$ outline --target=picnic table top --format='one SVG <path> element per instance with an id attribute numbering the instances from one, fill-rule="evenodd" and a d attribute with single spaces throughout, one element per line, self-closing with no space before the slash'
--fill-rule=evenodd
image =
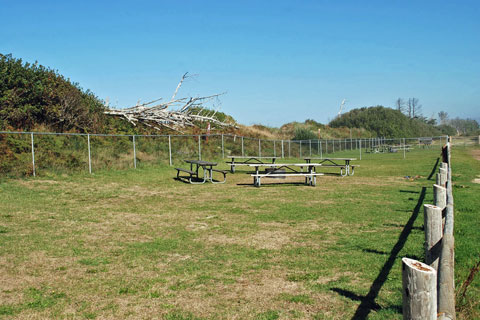
<path id="1" fill-rule="evenodd" d="M 307 157 L 303 159 L 306 160 L 337 160 L 348 160 L 350 161 L 357 160 L 357 158 L 336 158 L 322 157 L 324 158 L 316 157 Z"/>
<path id="2" fill-rule="evenodd" d="M 276 159 L 280 157 L 259 156 L 239 156 L 231 155 L 226 157 L 231 158 L 248 159 L 254 158 L 257 159 Z"/>
<path id="3" fill-rule="evenodd" d="M 217 164 L 216 162 L 212 162 L 200 160 L 183 160 L 187 163 L 196 164 L 200 166 L 216 166 Z"/>
<path id="4" fill-rule="evenodd" d="M 255 167 L 273 167 L 292 166 L 302 167 L 317 166 L 323 166 L 323 164 L 315 163 L 283 163 L 269 164 L 265 164 L 258 163 L 254 164 L 248 164 L 248 166 Z"/>

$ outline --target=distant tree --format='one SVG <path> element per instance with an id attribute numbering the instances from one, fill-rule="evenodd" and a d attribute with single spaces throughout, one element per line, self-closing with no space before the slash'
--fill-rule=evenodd
<path id="1" fill-rule="evenodd" d="M 412 107 L 411 98 L 410 98 L 407 103 L 406 111 L 405 114 L 408 115 L 409 118 L 412 118 Z"/>
<path id="2" fill-rule="evenodd" d="M 470 119 L 463 119 L 456 117 L 458 118 L 451 119 L 449 122 L 450 125 L 456 129 L 458 134 L 468 135 L 471 134 L 476 134 L 479 129 L 480 129 L 479 124 L 476 120 Z"/>
<path id="3" fill-rule="evenodd" d="M 418 118 L 422 116 L 421 111 L 421 104 L 419 104 L 419 99 L 417 98 L 409 98 L 408 104 L 409 108 L 409 117 L 412 118 Z"/>
<path id="4" fill-rule="evenodd" d="M 443 111 L 441 111 L 438 113 L 439 121 L 440 119 L 440 124 L 443 125 L 447 123 L 448 119 L 448 113 Z"/>
<path id="5" fill-rule="evenodd" d="M 405 103 L 404 99 L 400 98 L 398 98 L 395 102 L 395 106 L 397 110 L 403 113 L 404 111 L 405 113 Z"/>

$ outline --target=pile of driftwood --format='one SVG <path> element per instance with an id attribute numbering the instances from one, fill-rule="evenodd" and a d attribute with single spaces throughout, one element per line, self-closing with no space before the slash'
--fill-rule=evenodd
<path id="1" fill-rule="evenodd" d="M 205 108 L 206 103 L 216 100 L 222 94 L 218 94 L 202 97 L 192 97 L 175 99 L 182 84 L 189 76 L 185 73 L 177 86 L 173 95 L 168 102 L 156 103 L 163 99 L 158 99 L 142 104 L 138 103 L 133 107 L 122 109 L 111 109 L 106 105 L 107 109 L 106 114 L 117 116 L 122 116 L 127 120 L 134 125 L 138 122 L 161 131 L 160 127 L 165 127 L 180 132 L 182 128 L 189 126 L 195 126 L 194 122 L 209 122 L 221 126 L 234 126 L 234 124 L 220 121 L 214 116 L 218 110 L 210 110 Z M 169 110 L 169 108 L 175 108 L 175 110 Z"/>

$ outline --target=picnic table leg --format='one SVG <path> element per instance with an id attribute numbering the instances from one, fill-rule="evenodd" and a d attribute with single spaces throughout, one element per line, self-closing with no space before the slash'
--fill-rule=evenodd
<path id="1" fill-rule="evenodd" d="M 189 178 L 191 184 L 204 184 L 207 180 L 207 175 L 208 177 L 207 170 L 209 169 L 203 168 L 203 181 L 199 182 L 193 182 L 192 177 L 191 175 L 190 180 Z M 196 170 L 196 176 L 197 180 L 199 178 L 198 174 L 199 170 L 199 166 L 197 163 Z"/>
<path id="2" fill-rule="evenodd" d="M 235 164 L 233 156 L 231 159 L 232 159 L 231 162 L 232 160 L 231 167 L 231 171 L 230 169 L 231 173 L 235 173 Z"/>
<path id="3" fill-rule="evenodd" d="M 255 174 L 258 176 L 254 176 L 254 185 L 255 187 L 259 187 L 260 185 L 260 177 L 258 177 L 259 171 L 259 167 L 256 167 L 255 170 Z"/>

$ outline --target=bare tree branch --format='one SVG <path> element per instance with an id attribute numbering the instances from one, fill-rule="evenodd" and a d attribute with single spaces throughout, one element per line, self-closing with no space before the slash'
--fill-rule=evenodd
<path id="1" fill-rule="evenodd" d="M 180 88 L 185 79 L 189 78 L 188 73 L 185 73 L 176 88 L 170 101 L 152 106 L 146 107 L 162 99 L 156 99 L 141 105 L 139 101 L 135 106 L 123 109 L 108 109 L 103 113 L 115 116 L 121 116 L 134 125 L 138 122 L 145 124 L 150 127 L 160 130 L 159 126 L 168 128 L 180 132 L 180 128 L 188 126 L 195 126 L 194 121 L 203 122 L 207 121 L 220 126 L 234 126 L 234 124 L 219 121 L 215 116 L 218 110 L 214 110 L 212 114 L 205 109 L 205 104 L 215 99 L 224 93 L 201 97 L 192 97 L 175 99 Z M 174 110 L 170 111 L 166 109 L 170 107 L 178 107 L 178 111 Z M 197 112 L 193 114 L 195 109 Z M 205 111 L 204 115 L 201 114 Z"/>

